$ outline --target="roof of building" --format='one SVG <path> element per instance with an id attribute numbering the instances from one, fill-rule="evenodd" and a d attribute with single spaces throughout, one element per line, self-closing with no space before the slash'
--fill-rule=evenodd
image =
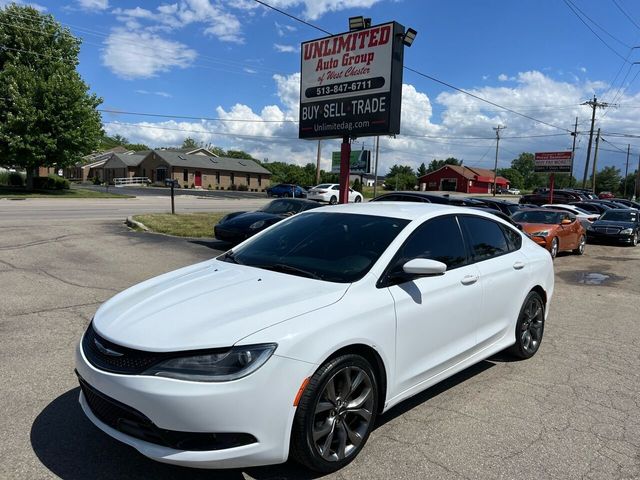
<path id="1" fill-rule="evenodd" d="M 127 154 L 113 153 L 103 166 L 103 168 L 116 168 L 135 167 L 139 165 L 145 157 L 145 155 L 137 154 Z"/>
<path id="2" fill-rule="evenodd" d="M 426 177 L 446 168 L 450 169 L 469 180 L 493 181 L 494 171 L 492 170 L 475 167 L 471 167 L 455 165 L 445 165 L 437 170 L 428 173 L 421 177 L 420 178 Z M 509 182 L 505 177 L 497 176 L 497 181 Z"/>
<path id="3" fill-rule="evenodd" d="M 182 167 L 220 170 L 246 173 L 271 174 L 271 172 L 252 160 L 223 157 L 210 156 L 199 154 L 186 154 L 175 151 L 163 150 L 155 150 L 152 152 L 172 167 Z"/>

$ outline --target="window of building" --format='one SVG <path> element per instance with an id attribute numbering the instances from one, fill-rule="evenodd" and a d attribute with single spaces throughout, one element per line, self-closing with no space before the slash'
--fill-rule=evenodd
<path id="1" fill-rule="evenodd" d="M 246 178 L 247 185 L 250 185 L 250 174 L 248 174 L 247 173 Z"/>
<path id="2" fill-rule="evenodd" d="M 257 179 L 258 186 L 261 186 L 262 184 L 262 178 L 260 174 L 259 176 L 258 174 Z"/>
<path id="3" fill-rule="evenodd" d="M 470 244 L 472 251 L 474 261 L 478 262 L 502 255 L 509 252 L 509 247 L 502 229 L 497 223 L 488 219 L 471 216 L 461 216 L 460 220 Z"/>
<path id="4" fill-rule="evenodd" d="M 216 184 L 220 184 L 220 173 L 219 171 L 215 173 L 216 183 Z"/>
<path id="5" fill-rule="evenodd" d="M 231 184 L 235 184 L 235 175 L 234 173 L 230 173 L 230 182 Z"/>
<path id="6" fill-rule="evenodd" d="M 156 181 L 159 182 L 164 182 L 165 178 L 166 180 L 166 175 L 167 171 L 165 167 L 158 167 L 160 168 L 156 169 Z"/>
<path id="7" fill-rule="evenodd" d="M 186 169 L 183 169 L 183 180 L 184 182 L 188 182 L 188 169 L 184 168 Z"/>

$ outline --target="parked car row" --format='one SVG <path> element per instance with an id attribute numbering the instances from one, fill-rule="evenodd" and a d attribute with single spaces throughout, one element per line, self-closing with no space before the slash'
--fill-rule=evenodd
<path id="1" fill-rule="evenodd" d="M 338 203 L 340 194 L 339 189 L 339 184 L 331 183 L 320 184 L 316 186 L 305 188 L 298 185 L 282 183 L 267 187 L 266 192 L 268 197 L 303 198 L 320 202 L 325 202 L 333 205 Z M 349 187 L 349 203 L 358 203 L 363 201 L 363 195 Z"/>

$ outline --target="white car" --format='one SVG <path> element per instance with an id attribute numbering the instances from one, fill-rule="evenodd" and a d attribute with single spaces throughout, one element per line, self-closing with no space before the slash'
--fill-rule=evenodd
<path id="1" fill-rule="evenodd" d="M 307 199 L 317 201 L 326 202 L 333 205 L 338 203 L 339 199 L 339 184 L 321 184 L 314 187 L 307 192 Z M 348 201 L 351 203 L 358 203 L 363 201 L 363 195 L 349 187 L 349 197 Z"/>
<path id="2" fill-rule="evenodd" d="M 589 212 L 578 207 L 573 205 L 563 204 L 546 204 L 542 206 L 546 208 L 565 211 L 572 213 L 579 221 L 583 226 L 586 229 L 595 221 L 599 219 L 600 215 Z"/>
<path id="3" fill-rule="evenodd" d="M 520 190 L 516 188 L 508 188 L 507 191 L 509 194 L 516 195 L 520 195 Z"/>
<path id="4" fill-rule="evenodd" d="M 216 258 L 150 279 L 114 296 L 99 308 L 76 350 L 76 368 L 81 386 L 80 403 L 87 417 L 103 431 L 157 461 L 200 468 L 232 468 L 281 463 L 290 457 L 319 472 L 333 472 L 350 462 L 366 444 L 377 415 L 446 378 L 506 348 L 519 359 L 533 357 L 540 345 L 555 283 L 551 256 L 518 230 L 493 215 L 464 207 L 404 202 L 381 202 L 317 208 L 283 220 Z"/>

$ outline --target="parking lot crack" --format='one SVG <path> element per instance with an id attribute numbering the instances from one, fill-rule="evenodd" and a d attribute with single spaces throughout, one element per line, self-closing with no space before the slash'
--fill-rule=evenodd
<path id="1" fill-rule="evenodd" d="M 86 285 L 81 284 L 69 281 L 59 277 L 45 270 L 40 269 L 40 272 L 52 278 L 70 286 L 95 290 L 102 290 L 114 292 L 118 292 L 119 290 L 113 288 L 107 287 L 101 287 Z"/>

